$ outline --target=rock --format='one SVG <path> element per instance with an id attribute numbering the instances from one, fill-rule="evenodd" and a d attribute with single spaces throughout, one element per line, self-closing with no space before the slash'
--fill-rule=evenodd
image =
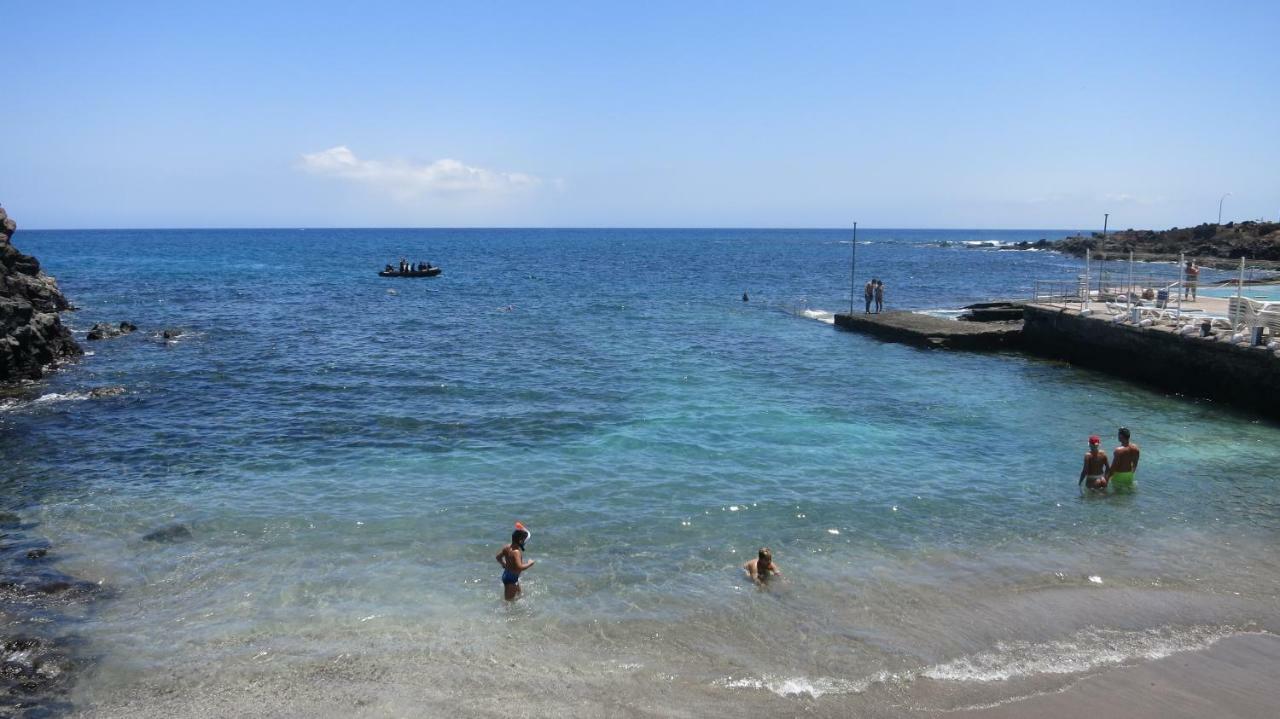
<path id="1" fill-rule="evenodd" d="M 69 304 L 59 291 L 55 280 L 42 272 L 38 260 L 17 250 L 10 241 L 17 224 L 0 207 L 0 384 L 39 378 L 60 359 L 78 355 L 83 352 L 73 339 L 69 330 L 62 325 L 58 313 L 68 308 Z"/>
<path id="2" fill-rule="evenodd" d="M 163 340 L 172 340 L 182 335 L 183 331 L 181 328 L 165 328 L 160 335 Z"/>
<path id="3" fill-rule="evenodd" d="M 188 527 L 183 524 L 173 524 L 150 532 L 142 536 L 142 540 L 146 541 L 166 543 L 179 541 L 190 539 L 192 535 Z"/>
<path id="4" fill-rule="evenodd" d="M 89 392 L 90 398 L 98 399 L 122 395 L 126 392 L 126 388 L 122 386 L 111 386 L 107 387 L 98 387 L 92 388 Z"/>
<path id="5" fill-rule="evenodd" d="M 40 559 L 47 556 L 48 552 L 47 548 L 31 549 L 26 554 L 27 559 Z"/>
<path id="6" fill-rule="evenodd" d="M 89 340 L 99 340 L 108 339 L 131 333 L 137 330 L 136 325 L 126 321 L 122 321 L 118 325 L 114 325 L 107 323 L 95 323 L 90 329 L 87 338 Z"/>

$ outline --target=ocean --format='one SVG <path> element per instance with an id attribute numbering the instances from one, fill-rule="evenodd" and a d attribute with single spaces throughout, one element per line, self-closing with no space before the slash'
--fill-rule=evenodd
<path id="1" fill-rule="evenodd" d="M 138 333 L 83 346 L 92 353 L 1 406 L 0 501 L 50 543 L 57 569 L 110 590 L 67 619 L 80 656 L 69 712 L 104 716 L 312 715 L 543 716 L 888 716 L 994 705 L 1056 690 L 1083 676 L 1202 647 L 1240 633 L 1280 631 L 1280 508 L 1275 485 L 1280 428 L 1243 412 L 1023 355 L 922 351 L 834 329 L 831 313 L 849 310 L 851 233 L 844 230 L 301 230 L 19 231 L 14 244 L 38 257 L 79 311 L 63 316 L 81 340 L 93 322 L 133 321 Z M 887 308 L 929 310 L 1029 295 L 1036 279 L 1069 279 L 1082 261 L 1047 251 L 1005 251 L 962 243 L 1055 240 L 1069 231 L 859 230 L 856 281 L 884 280 Z M 1082 498 L 1076 483 L 1089 434 L 1110 447 L 1123 424 L 1143 450 L 1136 495 Z M 523 600 L 504 604 L 495 556 L 517 519 L 531 528 Z M 786 576 L 761 592 L 746 582 L 739 566 L 767 544 Z M 437 279 L 381 279 L 375 272 L 403 256 L 444 267 Z M 178 524 L 190 533 L 157 543 L 143 535 Z M 89 389 L 122 385 L 120 396 L 90 398 Z"/>

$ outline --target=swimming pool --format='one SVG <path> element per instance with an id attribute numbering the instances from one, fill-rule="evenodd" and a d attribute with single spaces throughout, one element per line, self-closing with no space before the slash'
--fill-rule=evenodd
<path id="1" fill-rule="evenodd" d="M 1243 296 L 1262 301 L 1280 301 L 1280 285 L 1258 285 L 1254 286 L 1246 285 L 1243 290 Z M 1236 297 L 1237 289 L 1233 287 L 1217 287 L 1200 289 L 1200 294 L 1212 297 Z"/>

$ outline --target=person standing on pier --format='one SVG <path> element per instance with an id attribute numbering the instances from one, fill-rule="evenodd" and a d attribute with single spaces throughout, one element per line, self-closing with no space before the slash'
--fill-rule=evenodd
<path id="1" fill-rule="evenodd" d="M 884 289 L 884 285 L 881 280 L 877 279 L 874 293 L 875 303 L 875 312 L 879 313 L 883 310 Z"/>
<path id="2" fill-rule="evenodd" d="M 868 281 L 864 287 L 865 313 L 871 313 L 871 305 L 874 297 L 875 279 Z"/>
<path id="3" fill-rule="evenodd" d="M 1134 491 L 1135 485 L 1134 475 L 1138 465 L 1140 454 L 1139 446 L 1130 442 L 1131 433 L 1127 427 L 1119 427 L 1118 432 L 1118 438 L 1120 445 L 1114 451 L 1113 456 L 1107 476 L 1107 483 L 1113 488 L 1116 493 L 1130 493 Z"/>

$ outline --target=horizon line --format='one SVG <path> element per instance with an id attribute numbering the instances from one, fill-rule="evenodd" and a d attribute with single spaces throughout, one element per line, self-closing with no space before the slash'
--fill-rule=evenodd
<path id="1" fill-rule="evenodd" d="M 611 231 L 646 230 L 820 231 L 844 231 L 853 232 L 853 227 L 783 226 L 597 226 L 586 225 L 542 226 L 298 226 L 216 226 L 90 227 L 23 227 L 19 225 L 15 234 L 22 231 L 35 232 L 58 232 L 73 231 L 96 232 L 127 231 L 212 231 L 253 230 L 291 231 L 328 230 L 381 230 L 398 231 L 409 230 L 454 231 L 532 230 L 607 230 Z M 1058 227 L 964 227 L 922 226 L 918 227 L 859 227 L 860 230 L 877 231 L 937 231 L 942 230 L 963 231 L 1026 232 L 1075 232 L 1092 231 L 1078 228 Z"/>

